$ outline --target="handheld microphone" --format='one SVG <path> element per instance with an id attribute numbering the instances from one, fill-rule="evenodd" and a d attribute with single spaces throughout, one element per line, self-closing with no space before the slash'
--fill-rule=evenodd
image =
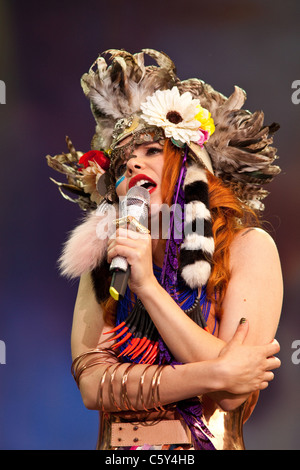
<path id="1" fill-rule="evenodd" d="M 149 205 L 150 207 L 150 194 L 143 186 L 133 186 L 127 193 L 126 197 L 120 202 L 120 218 L 128 216 L 133 216 L 137 221 L 143 225 L 147 224 Z M 124 297 L 130 273 L 130 267 L 127 262 L 126 258 L 117 255 L 112 261 L 110 265 L 110 270 L 113 274 L 109 291 L 111 296 L 116 300 L 120 300 Z"/>

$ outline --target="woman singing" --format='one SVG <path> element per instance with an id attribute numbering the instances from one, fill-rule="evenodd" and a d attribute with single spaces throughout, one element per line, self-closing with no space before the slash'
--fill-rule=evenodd
<path id="1" fill-rule="evenodd" d="M 84 154 L 77 152 L 68 139 L 70 153 L 47 158 L 50 166 L 67 174 L 68 184 L 58 183 L 61 191 L 67 189 L 77 193 L 80 206 L 88 211 L 86 218 L 73 232 L 66 244 L 60 261 L 62 272 L 70 277 L 80 277 L 72 330 L 72 370 L 86 408 L 100 411 L 100 430 L 97 449 L 244 449 L 242 426 L 252 412 L 260 390 L 267 388 L 281 362 L 274 356 L 280 351 L 275 337 L 281 310 L 283 290 L 279 257 L 273 240 L 260 226 L 260 217 L 264 207 L 261 201 L 267 194 L 262 185 L 271 181 L 280 170 L 274 164 L 276 149 L 270 145 L 277 125 L 264 126 L 262 112 L 251 113 L 242 109 L 246 93 L 238 87 L 228 99 L 197 78 L 180 82 L 170 58 L 162 53 L 148 49 L 133 55 L 125 51 L 110 50 L 111 65 L 100 56 L 82 79 L 83 90 L 90 102 L 97 124 L 91 151 Z M 124 216 L 119 201 L 128 201 L 133 188 L 143 188 L 147 195 L 148 217 L 142 221 L 132 215 Z M 125 260 L 129 276 L 122 295 L 112 289 L 112 262 L 120 257 Z M 145 53 L 157 61 L 157 66 L 144 66 Z"/>

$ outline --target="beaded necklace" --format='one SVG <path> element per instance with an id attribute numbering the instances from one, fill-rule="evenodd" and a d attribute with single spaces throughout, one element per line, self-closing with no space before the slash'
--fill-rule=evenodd
<path id="1" fill-rule="evenodd" d="M 118 349 L 124 361 L 142 363 L 154 363 L 159 361 L 159 352 L 160 336 L 155 326 L 140 300 L 127 288 L 124 298 L 118 303 L 116 325 L 112 332 L 117 332 L 113 339 L 118 341 L 114 344 L 113 348 Z M 176 285 L 172 285 L 169 290 L 170 295 L 187 315 L 201 327 L 207 330 L 207 322 L 210 311 L 211 305 L 206 296 L 206 285 L 201 288 L 200 298 L 198 295 L 198 289 L 192 289 L 185 285 L 180 275 L 177 280 Z M 155 277 L 161 285 L 161 269 L 154 264 L 153 270 Z"/>

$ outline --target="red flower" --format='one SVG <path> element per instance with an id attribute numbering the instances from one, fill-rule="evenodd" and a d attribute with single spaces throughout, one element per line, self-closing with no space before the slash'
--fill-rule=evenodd
<path id="1" fill-rule="evenodd" d="M 96 150 L 90 150 L 81 156 L 78 163 L 83 165 L 86 169 L 90 164 L 90 161 L 93 161 L 97 163 L 103 170 L 107 170 L 109 168 L 110 162 L 109 158 L 104 154 L 104 152 Z"/>

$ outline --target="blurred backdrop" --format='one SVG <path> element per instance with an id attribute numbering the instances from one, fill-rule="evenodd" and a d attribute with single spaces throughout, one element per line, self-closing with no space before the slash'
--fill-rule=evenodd
<path id="1" fill-rule="evenodd" d="M 299 0 L 215 0 L 208 2 L 200 0 L 142 2 L 138 0 L 118 1 L 86 0 L 80 3 L 69 0 L 36 1 L 0 0 L 0 79 L 6 83 L 6 104 L 0 104 L 1 225 L 0 340 L 6 349 L 6 364 L 0 364 L 0 449 L 95 449 L 98 428 L 98 414 L 85 409 L 70 371 L 70 335 L 77 282 L 69 283 L 58 275 L 57 260 L 68 232 L 79 222 L 82 215 L 77 206 L 64 200 L 48 177 L 60 178 L 46 164 L 45 156 L 66 151 L 65 136 L 69 136 L 78 150 L 87 151 L 94 131 L 94 122 L 80 86 L 80 78 L 100 53 L 109 48 L 123 48 L 134 53 L 145 47 L 164 51 L 175 61 L 180 79 L 199 77 L 226 95 L 231 94 L 235 83 L 247 91 L 246 108 L 252 111 L 263 108 L 267 124 L 276 121 L 282 126 L 275 140 L 283 173 L 270 185 L 271 194 L 266 200 L 265 215 L 281 256 L 285 286 L 285 301 L 277 337 L 280 342 L 282 366 L 271 386 L 262 393 L 257 408 L 244 429 L 247 449 L 300 449 L 300 433 L 298 400 L 300 391 L 300 366 L 292 362 L 292 343 L 300 338 L 299 304 L 300 298 L 300 221 L 299 217 L 300 175 L 299 143 L 300 105 L 292 102 L 292 82 L 300 79 L 299 28 L 300 4 Z"/>

